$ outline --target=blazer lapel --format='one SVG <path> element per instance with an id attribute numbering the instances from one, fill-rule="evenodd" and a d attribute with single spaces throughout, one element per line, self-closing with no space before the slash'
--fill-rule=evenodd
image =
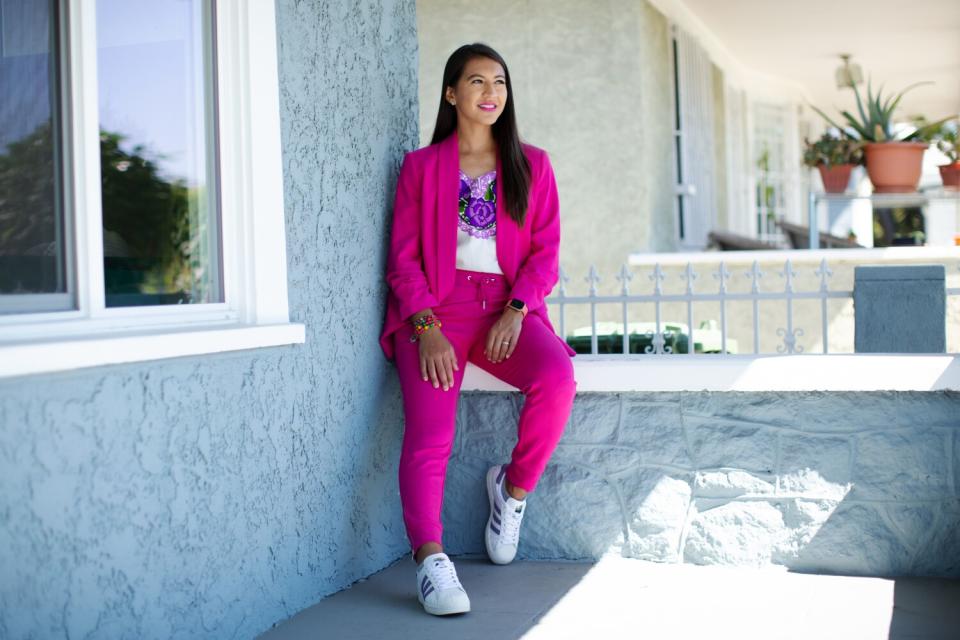
<path id="1" fill-rule="evenodd" d="M 437 186 L 436 225 L 438 236 L 438 260 L 439 272 L 437 276 L 438 289 L 437 294 L 441 300 L 453 289 L 456 267 L 457 224 L 459 173 L 459 148 L 457 134 L 455 130 L 450 136 L 440 143 L 437 174 L 438 185 Z"/>

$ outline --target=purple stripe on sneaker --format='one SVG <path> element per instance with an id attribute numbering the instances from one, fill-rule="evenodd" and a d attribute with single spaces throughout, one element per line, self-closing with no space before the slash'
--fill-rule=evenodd
<path id="1" fill-rule="evenodd" d="M 498 485 L 499 484 L 501 483 L 505 475 L 505 471 L 506 467 L 504 464 L 501 468 L 496 481 Z"/>
<path id="2" fill-rule="evenodd" d="M 424 575 L 420 585 L 421 591 L 423 591 L 429 581 L 428 575 Z"/>
<path id="3" fill-rule="evenodd" d="M 497 524 L 498 526 L 501 525 L 501 521 L 499 517 L 497 515 L 493 515 L 493 522 Z"/>
<path id="4" fill-rule="evenodd" d="M 425 598 L 429 592 L 433 591 L 433 584 L 428 581 L 426 581 L 424 585 L 420 588 L 422 593 Z"/>
<path id="5" fill-rule="evenodd" d="M 497 515 L 499 515 L 501 514 L 501 510 L 498 504 L 494 503 L 494 509 Z"/>
<path id="6" fill-rule="evenodd" d="M 434 590 L 433 586 L 430 586 L 428 590 L 423 594 L 423 597 L 426 598 L 429 594 L 433 592 Z"/>
<path id="7" fill-rule="evenodd" d="M 499 535 L 500 533 L 500 529 L 496 527 L 493 523 L 491 523 L 490 528 L 495 534 Z"/>

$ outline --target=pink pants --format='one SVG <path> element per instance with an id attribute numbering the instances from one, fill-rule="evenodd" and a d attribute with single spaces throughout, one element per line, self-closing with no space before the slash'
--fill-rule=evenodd
<path id="1" fill-rule="evenodd" d="M 576 388 L 571 359 L 556 335 L 534 313 L 526 316 L 513 354 L 496 365 L 483 355 L 488 330 L 502 314 L 509 297 L 509 288 L 503 275 L 457 270 L 453 292 L 433 310 L 443 325 L 441 330 L 456 352 L 459 370 L 454 372 L 454 385 L 446 391 L 422 380 L 420 372 L 418 343 L 409 341 L 413 329 L 407 326 L 394 334 L 395 358 L 403 396 L 405 424 L 399 471 L 399 485 L 405 525 L 413 551 L 428 542 L 442 543 L 441 511 L 447 462 L 454 442 L 456 407 L 466 362 L 471 362 L 522 391 L 526 397 L 519 417 L 518 438 L 507 471 L 507 480 L 528 492 L 533 490 L 560 438 L 570 413 Z"/>

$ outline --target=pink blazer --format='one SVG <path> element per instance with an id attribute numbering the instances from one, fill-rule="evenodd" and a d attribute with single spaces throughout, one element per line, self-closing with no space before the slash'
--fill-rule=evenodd
<path id="1" fill-rule="evenodd" d="M 411 315 L 426 308 L 435 307 L 452 291 L 455 275 L 457 229 L 459 150 L 457 136 L 456 132 L 439 143 L 405 154 L 397 185 L 386 277 L 390 289 L 380 344 L 387 358 L 392 360 L 394 355 L 392 334 L 404 326 Z M 511 297 L 520 299 L 552 329 L 544 301 L 558 280 L 560 233 L 559 202 L 554 174 L 546 152 L 532 145 L 522 145 L 531 167 L 531 182 L 527 214 L 522 228 L 503 209 L 501 179 L 496 181 L 496 252 L 500 268 L 511 287 Z M 576 353 L 558 336 L 570 356 Z M 497 176 L 501 175 L 501 167 L 498 159 Z"/>

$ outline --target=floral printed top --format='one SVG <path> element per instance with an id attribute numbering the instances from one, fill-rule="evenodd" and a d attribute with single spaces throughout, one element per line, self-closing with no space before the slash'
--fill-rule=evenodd
<path id="1" fill-rule="evenodd" d="M 458 227 L 472 237 L 482 239 L 490 238 L 496 235 L 496 171 L 492 171 L 472 179 L 460 170 Z"/>
<path id="2" fill-rule="evenodd" d="M 492 171 L 473 179 L 459 171 L 459 199 L 456 262 L 456 268 L 480 272 L 502 274 L 496 252 L 496 171 Z"/>

